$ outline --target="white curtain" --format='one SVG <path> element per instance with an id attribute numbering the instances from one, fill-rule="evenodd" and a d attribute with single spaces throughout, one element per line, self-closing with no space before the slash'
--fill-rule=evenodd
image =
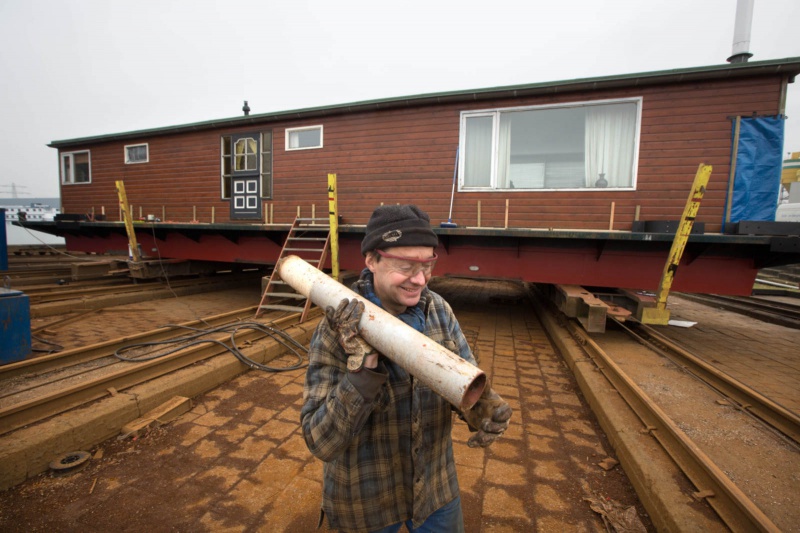
<path id="1" fill-rule="evenodd" d="M 585 187 L 595 188 L 601 173 L 607 182 L 607 187 L 628 187 L 632 185 L 632 169 L 635 144 L 636 116 L 636 105 L 632 103 L 590 106 L 586 108 L 585 131 Z"/>
<path id="2" fill-rule="evenodd" d="M 511 131 L 512 113 L 500 113 L 499 128 L 498 151 L 497 155 L 498 159 L 497 172 L 497 188 L 509 188 L 510 173 L 511 139 Z"/>
<path id="3" fill-rule="evenodd" d="M 493 122 L 493 116 L 480 116 L 466 118 L 466 128 L 464 158 L 465 164 L 464 187 L 489 187 L 491 183 L 492 128 Z"/>

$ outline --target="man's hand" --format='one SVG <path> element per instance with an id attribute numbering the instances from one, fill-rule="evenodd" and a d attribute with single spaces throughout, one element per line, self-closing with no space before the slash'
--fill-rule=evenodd
<path id="1" fill-rule="evenodd" d="M 472 408 L 461 414 L 472 430 L 478 430 L 468 441 L 468 446 L 472 448 L 477 447 L 487 447 L 502 434 L 508 427 L 512 412 L 511 407 L 487 384 L 482 395 Z"/>
<path id="2" fill-rule="evenodd" d="M 362 367 L 375 368 L 377 364 L 377 352 L 359 334 L 359 323 L 365 307 L 363 302 L 356 299 L 349 300 L 344 298 L 335 310 L 330 305 L 325 309 L 327 322 L 335 334 L 340 345 L 348 356 L 347 364 L 349 372 L 359 372 Z"/>

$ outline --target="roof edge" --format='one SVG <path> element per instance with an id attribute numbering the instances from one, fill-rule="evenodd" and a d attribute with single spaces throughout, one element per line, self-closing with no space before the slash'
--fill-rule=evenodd
<path id="1" fill-rule="evenodd" d="M 506 86 L 478 89 L 451 91 L 378 99 L 219 119 L 178 125 L 54 141 L 46 145 L 55 148 L 70 147 L 92 143 L 125 140 L 150 136 L 160 136 L 195 131 L 260 124 L 290 119 L 322 117 L 362 111 L 373 111 L 404 107 L 483 100 L 507 97 L 516 97 L 624 87 L 741 77 L 757 75 L 787 75 L 792 82 L 795 76 L 800 73 L 800 56 L 782 59 L 667 70 Z"/>

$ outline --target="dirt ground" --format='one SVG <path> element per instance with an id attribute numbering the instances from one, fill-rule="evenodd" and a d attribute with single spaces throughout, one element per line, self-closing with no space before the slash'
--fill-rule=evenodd
<path id="1" fill-rule="evenodd" d="M 63 474 L 48 472 L 0 494 L 0 530 L 5 532 L 56 531 L 104 532 L 109 531 L 315 531 L 321 494 L 321 463 L 308 453 L 299 430 L 303 369 L 284 373 L 249 372 L 197 398 L 190 413 L 135 440 L 111 440 L 88 451 L 93 455 L 80 470 Z M 565 364 L 553 350 L 517 285 L 503 282 L 470 282 L 446 279 L 432 285 L 451 302 L 469 340 L 481 357 L 481 367 L 491 375 L 495 387 L 516 411 L 509 431 L 488 450 L 467 448 L 469 430 L 457 421 L 453 436 L 467 532 L 558 531 L 605 531 L 602 520 L 587 500 L 633 509 L 648 531 L 654 530 L 622 468 L 613 461 L 614 453 Z M 185 297 L 179 304 L 168 301 L 151 306 L 168 315 L 170 304 L 185 310 L 193 297 Z"/>

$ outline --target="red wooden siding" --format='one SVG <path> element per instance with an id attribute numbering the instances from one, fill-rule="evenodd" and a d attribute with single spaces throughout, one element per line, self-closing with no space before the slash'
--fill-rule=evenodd
<path id="1" fill-rule="evenodd" d="M 508 227 L 608 230 L 614 202 L 614 230 L 630 230 L 638 205 L 641 220 L 673 220 L 679 218 L 699 163 L 713 164 L 713 174 L 698 217 L 710 232 L 720 231 L 727 188 L 731 142 L 732 115 L 779 114 L 781 79 L 773 76 L 572 93 L 562 95 L 436 105 L 338 115 L 300 121 L 271 122 L 244 128 L 211 130 L 156 136 L 84 146 L 91 151 L 92 184 L 62 185 L 61 194 L 64 213 L 100 213 L 103 206 L 109 220 L 119 219 L 115 180 L 123 179 L 134 214 L 153 214 L 160 218 L 165 208 L 167 221 L 191 222 L 194 208 L 199 222 L 210 222 L 213 206 L 217 223 L 230 222 L 228 201 L 220 198 L 220 136 L 238 132 L 273 130 L 273 199 L 264 202 L 273 206 L 275 223 L 290 223 L 300 206 L 302 216 L 310 216 L 313 204 L 319 217 L 327 213 L 327 172 L 338 174 L 339 209 L 345 223 L 364 224 L 379 203 L 416 203 L 428 211 L 434 225 L 447 220 L 461 111 L 632 97 L 643 97 L 637 183 L 635 191 L 456 192 L 452 219 L 461 225 L 476 226 L 479 201 L 482 227 L 504 227 L 508 199 Z M 284 129 L 317 124 L 324 125 L 324 148 L 315 150 L 285 151 Z M 124 165 L 123 146 L 143 142 L 149 143 L 149 164 Z"/>

